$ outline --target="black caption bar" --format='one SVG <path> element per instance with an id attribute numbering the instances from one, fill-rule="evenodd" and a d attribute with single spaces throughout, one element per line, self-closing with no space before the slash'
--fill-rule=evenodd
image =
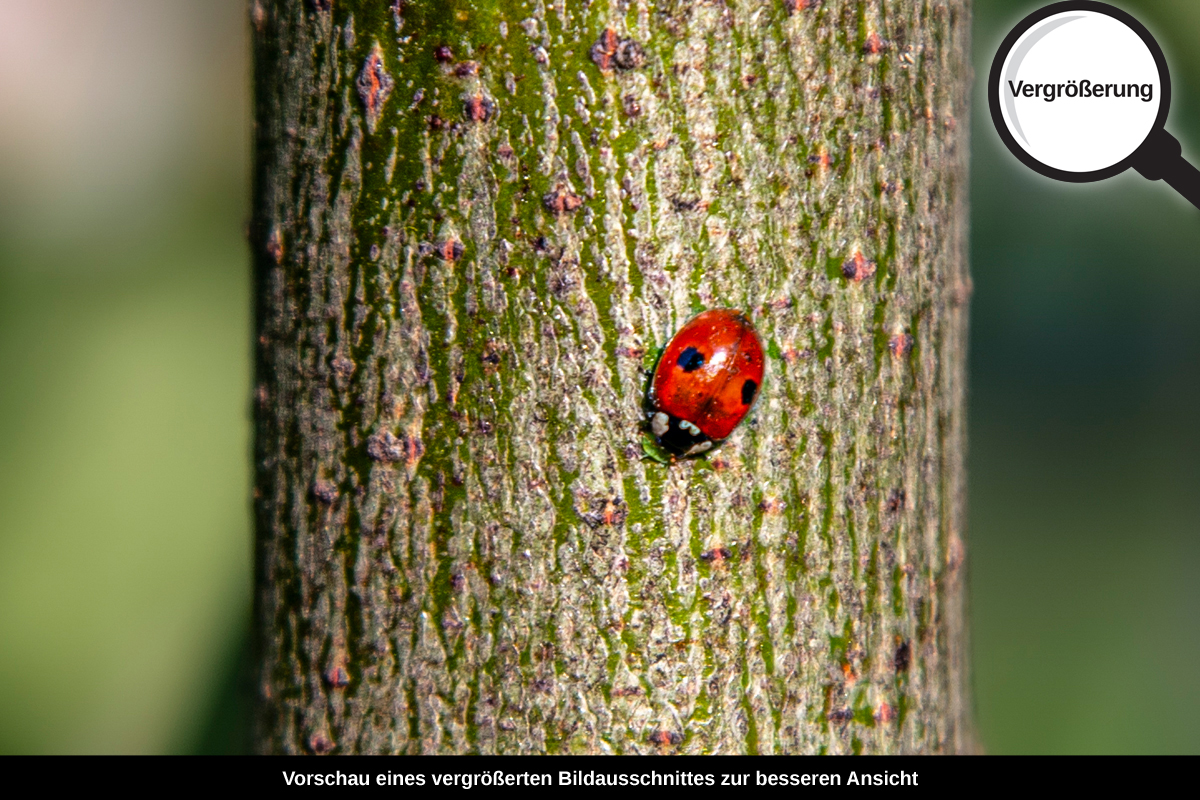
<path id="1" fill-rule="evenodd" d="M 201 791 L 268 791 L 272 794 L 385 794 L 396 797 L 487 797 L 498 791 L 517 790 L 521 796 L 563 797 L 577 791 L 612 790 L 643 796 L 660 793 L 737 791 L 738 799 L 795 797 L 797 792 L 942 794 L 948 790 L 992 789 L 1087 790 L 1146 789 L 1152 774 L 1154 785 L 1169 785 L 1173 777 L 1185 782 L 1194 771 L 1194 758 L 1154 758 L 1098 757 L 1006 757 L 898 756 L 836 757 L 768 756 L 704 757 L 551 756 L 537 757 L 463 756 L 213 757 L 4 757 L 7 776 L 14 785 L 53 773 L 56 789 L 146 786 L 182 786 Z"/>

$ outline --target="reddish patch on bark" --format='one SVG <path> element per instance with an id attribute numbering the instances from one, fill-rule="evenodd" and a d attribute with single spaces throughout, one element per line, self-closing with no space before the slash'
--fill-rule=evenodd
<path id="1" fill-rule="evenodd" d="M 948 543 L 947 558 L 947 565 L 948 569 L 951 573 L 955 573 L 959 569 L 963 562 L 965 557 L 965 548 L 962 540 L 956 533 L 951 535 Z"/>
<path id="2" fill-rule="evenodd" d="M 785 506 L 784 501 L 776 497 L 769 497 L 762 500 L 758 505 L 758 509 L 765 515 L 777 515 L 782 513 Z"/>
<path id="3" fill-rule="evenodd" d="M 651 743 L 662 746 L 679 745 L 683 740 L 683 736 L 680 732 L 661 730 L 657 730 L 650 734 L 648 738 Z"/>
<path id="4" fill-rule="evenodd" d="M 385 69 L 382 49 L 377 43 L 367 58 L 356 82 L 359 95 L 366 111 L 368 131 L 373 133 L 377 125 L 388 97 L 394 86 L 394 80 Z"/>
<path id="5" fill-rule="evenodd" d="M 282 262 L 284 251 L 283 236 L 279 226 L 272 229 L 266 243 L 266 252 L 273 262 L 278 265 Z"/>
<path id="6" fill-rule="evenodd" d="M 607 72 L 615 68 L 622 70 L 636 69 L 645 65 L 645 49 L 635 40 L 627 38 L 621 39 L 612 28 L 603 31 L 590 50 L 590 57 L 602 71 Z"/>
<path id="7" fill-rule="evenodd" d="M 313 484 L 311 491 L 313 496 L 316 500 L 324 505 L 332 505 L 338 498 L 339 494 L 337 485 L 333 482 L 322 479 L 316 479 Z"/>
<path id="8" fill-rule="evenodd" d="M 896 711 L 893 707 L 886 703 L 882 703 L 873 715 L 875 720 L 882 723 L 888 723 L 897 717 Z"/>
<path id="9" fill-rule="evenodd" d="M 454 57 L 451 49 L 448 45 L 442 44 L 434 48 L 433 52 L 433 56 L 436 61 L 440 63 L 449 63 L 453 61 Z"/>
<path id="10" fill-rule="evenodd" d="M 267 19 L 267 14 L 260 0 L 256 0 L 251 4 L 250 11 L 250 20 L 257 33 L 262 33 Z"/>
<path id="11" fill-rule="evenodd" d="M 814 8 L 820 4 L 821 0 L 785 0 L 785 5 L 790 13 L 796 13 Z"/>
<path id="12" fill-rule="evenodd" d="M 318 755 L 325 755 L 335 750 L 336 744 L 330 737 L 323 733 L 316 733 L 311 736 L 308 742 L 308 745 L 311 752 Z"/>
<path id="13" fill-rule="evenodd" d="M 844 277 L 856 283 L 860 283 L 876 273 L 876 263 L 868 259 L 858 250 L 853 255 L 842 264 L 842 272 Z"/>
<path id="14" fill-rule="evenodd" d="M 908 355 L 912 350 L 914 343 L 914 337 L 908 333 L 900 333 L 890 338 L 888 344 L 888 348 L 892 356 L 896 358 L 902 358 Z"/>
<path id="15" fill-rule="evenodd" d="M 464 109 L 464 113 L 467 118 L 475 122 L 485 122 L 495 114 L 495 102 L 481 93 L 477 93 L 465 100 Z"/>
<path id="16" fill-rule="evenodd" d="M 583 205 L 583 199 L 570 191 L 568 187 L 560 184 L 552 191 L 543 196 L 543 203 L 546 209 L 558 216 L 562 216 L 574 213 Z"/>
<path id="17" fill-rule="evenodd" d="M 815 164 L 819 169 L 824 170 L 828 169 L 833 163 L 832 157 L 826 152 L 823 151 L 817 154 L 811 155 L 808 158 L 809 163 Z"/>
<path id="18" fill-rule="evenodd" d="M 590 50 L 590 57 L 602 71 L 608 71 L 612 69 L 614 56 L 620 41 L 618 36 L 614 30 L 609 28 L 603 31 Z"/>
<path id="19" fill-rule="evenodd" d="M 841 665 L 841 669 L 845 681 L 848 687 L 852 687 L 857 681 L 858 677 L 854 670 L 852 665 L 848 662 L 846 662 Z"/>
<path id="20" fill-rule="evenodd" d="M 789 365 L 793 365 L 803 358 L 805 358 L 810 355 L 809 351 L 797 349 L 794 345 L 789 345 L 783 349 L 782 355 L 785 362 Z"/>
<path id="21" fill-rule="evenodd" d="M 425 448 L 422 439 L 416 435 L 404 436 L 404 459 L 406 467 L 411 470 L 415 467 L 425 452 Z"/>
<path id="22" fill-rule="evenodd" d="M 343 688 L 349 685 L 350 681 L 350 677 L 348 672 L 344 666 L 339 664 L 330 668 L 325 674 L 325 680 L 332 688 Z"/>
<path id="23" fill-rule="evenodd" d="M 871 32 L 867 37 L 864 43 L 863 48 L 864 52 L 868 54 L 878 54 L 887 48 L 888 43 L 875 32 Z"/>
<path id="24" fill-rule="evenodd" d="M 585 523 L 592 528 L 597 528 L 603 526 L 619 526 L 623 524 L 628 514 L 628 506 L 619 498 L 614 497 L 594 500 L 589 511 L 580 515 Z"/>
<path id="25" fill-rule="evenodd" d="M 732 552 L 727 547 L 717 547 L 703 553 L 698 557 L 703 561 L 711 563 L 714 566 L 719 566 L 732 557 Z"/>
<path id="26" fill-rule="evenodd" d="M 372 460 L 382 463 L 398 463 L 402 462 L 410 469 L 414 468 L 425 452 L 425 447 L 419 436 L 406 434 L 401 437 L 396 436 L 389 431 L 384 431 L 367 438 L 367 453 Z"/>
<path id="27" fill-rule="evenodd" d="M 435 244 L 434 253 L 438 259 L 449 262 L 455 262 L 463 255 L 464 249 L 464 245 L 459 241 L 455 239 L 448 239 Z"/>
<path id="28" fill-rule="evenodd" d="M 906 493 L 904 489 L 893 489 L 890 494 L 887 503 L 887 509 L 889 513 L 896 513 L 906 507 Z"/>

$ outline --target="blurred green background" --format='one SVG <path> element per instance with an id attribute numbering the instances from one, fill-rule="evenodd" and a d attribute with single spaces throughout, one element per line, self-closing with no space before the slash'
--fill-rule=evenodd
<path id="1" fill-rule="evenodd" d="M 247 749 L 247 632 L 250 590 L 249 459 L 250 308 L 246 222 L 249 154 L 248 44 L 243 0 L 0 0 L 0 752 L 235 752 Z M 977 85 L 973 118 L 972 254 L 975 289 L 971 337 L 970 566 L 976 706 L 983 743 L 990 752 L 1200 752 L 1200 422 L 1196 413 L 1200 370 L 1200 214 L 1166 189 L 1131 174 L 1094 186 L 1057 185 L 1023 168 L 998 142 Z M 1200 4 L 1190 0 L 1124 2 L 1160 39 L 1172 68 L 1174 95 L 1169 126 L 1196 162 L 1200 149 Z M 995 48 L 1012 24 L 1041 3 L 976 0 L 975 74 L 985 76 Z"/>

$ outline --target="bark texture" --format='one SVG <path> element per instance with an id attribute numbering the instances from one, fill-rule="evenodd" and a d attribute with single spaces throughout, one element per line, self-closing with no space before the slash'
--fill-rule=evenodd
<path id="1" fill-rule="evenodd" d="M 258 346 L 256 485 L 261 750 L 273 752 L 691 753 L 942 752 L 970 748 L 963 582 L 966 177 L 969 16 L 967 0 L 411 0 L 253 1 L 257 95 L 255 222 Z M 727 442 L 706 457 L 664 466 L 642 457 L 643 394 L 658 351 L 693 313 L 721 305 L 747 311 L 769 351 L 765 382 L 755 410 Z"/>

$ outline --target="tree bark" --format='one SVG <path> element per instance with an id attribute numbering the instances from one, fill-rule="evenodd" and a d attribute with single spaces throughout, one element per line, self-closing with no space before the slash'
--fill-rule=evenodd
<path id="1" fill-rule="evenodd" d="M 961 751 L 972 748 L 963 589 L 964 397 L 969 10 L 967 0 L 623 0 L 545 3 L 541 0 L 261 0 L 252 3 L 256 86 L 255 250 L 257 305 L 256 491 L 260 749 L 272 753 L 812 753 Z M 684 320 L 709 307 L 738 307 L 751 316 L 769 353 L 758 405 L 729 441 L 706 456 L 663 466 L 642 456 L 643 397 L 657 353 Z"/>

